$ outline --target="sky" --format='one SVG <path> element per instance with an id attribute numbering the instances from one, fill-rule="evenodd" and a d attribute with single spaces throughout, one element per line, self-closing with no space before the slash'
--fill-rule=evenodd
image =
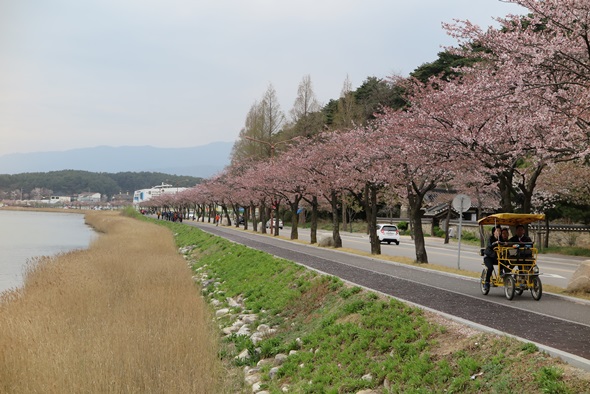
<path id="1" fill-rule="evenodd" d="M 252 104 L 260 100 L 272 83 L 282 109 L 287 116 L 296 98 L 298 86 L 306 75 L 310 76 L 317 99 L 322 104 L 339 97 L 347 77 L 355 90 L 369 77 L 406 76 L 421 64 L 436 60 L 438 51 L 456 43 L 442 28 L 442 22 L 467 19 L 483 27 L 498 25 L 493 18 L 524 13 L 520 6 L 495 0 L 114 0 L 0 0 L 0 155 L 44 151 L 59 151 L 105 145 L 118 146 L 193 147 L 219 141 L 236 141 Z"/>

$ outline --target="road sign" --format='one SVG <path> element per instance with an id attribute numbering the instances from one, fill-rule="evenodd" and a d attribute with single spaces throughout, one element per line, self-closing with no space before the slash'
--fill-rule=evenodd
<path id="1" fill-rule="evenodd" d="M 464 194 L 459 194 L 454 197 L 452 204 L 453 208 L 459 212 L 460 213 L 462 213 L 466 211 L 470 208 L 471 208 L 471 201 L 470 197 Z"/>

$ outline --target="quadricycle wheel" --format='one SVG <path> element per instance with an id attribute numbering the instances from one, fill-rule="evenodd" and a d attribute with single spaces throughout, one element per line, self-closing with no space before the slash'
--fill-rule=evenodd
<path id="1" fill-rule="evenodd" d="M 512 300 L 514 296 L 515 292 L 515 280 L 513 276 L 511 275 L 505 275 L 504 278 L 504 285 L 505 295 L 508 300 Z"/>
<path id="2" fill-rule="evenodd" d="M 488 284 L 487 288 L 485 285 L 485 281 L 487 272 L 487 268 L 484 268 L 482 271 L 480 283 L 480 288 L 483 295 L 487 295 L 488 294 L 490 289 L 489 284 Z"/>
<path id="3" fill-rule="evenodd" d="M 537 276 L 533 276 L 532 279 L 532 285 L 530 289 L 533 299 L 537 301 L 541 299 L 542 293 L 542 284 L 540 278 Z"/>

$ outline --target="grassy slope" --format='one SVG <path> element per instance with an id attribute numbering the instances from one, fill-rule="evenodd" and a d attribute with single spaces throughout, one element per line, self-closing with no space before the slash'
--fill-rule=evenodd
<path id="1" fill-rule="evenodd" d="M 519 392 L 577 393 L 587 392 L 590 385 L 588 374 L 572 368 L 540 352 L 534 345 L 507 338 L 476 332 L 404 304 L 346 284 L 334 277 L 319 276 L 292 263 L 206 234 L 192 227 L 166 222 L 159 222 L 173 228 L 179 246 L 196 245 L 190 257 L 196 270 L 203 271 L 220 283 L 215 291 L 207 289 L 205 296 L 225 302 L 227 297 L 244 296 L 247 311 L 259 313 L 262 321 L 278 328 L 278 333 L 255 346 L 245 337 L 231 336 L 226 338 L 221 353 L 225 361 L 243 365 L 233 359 L 242 349 L 250 349 L 253 356 L 249 363 L 253 365 L 258 359 L 298 350 L 280 368 L 277 379 L 269 379 L 268 372 L 271 366 L 263 366 L 265 388 L 277 394 L 288 383 L 291 392 L 314 393 L 332 393 L 353 392 L 368 388 L 384 392 Z M 230 326 L 231 320 L 219 322 Z M 363 379 L 369 373 L 371 380 Z"/>

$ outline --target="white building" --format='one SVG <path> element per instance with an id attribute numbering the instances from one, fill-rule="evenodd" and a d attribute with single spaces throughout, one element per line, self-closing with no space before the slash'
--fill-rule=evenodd
<path id="1" fill-rule="evenodd" d="M 184 187 L 174 187 L 171 185 L 163 183 L 148 189 L 135 190 L 133 198 L 133 204 L 137 205 L 143 202 L 148 201 L 153 198 L 165 194 L 175 194 L 182 191 L 188 189 Z"/>
<path id="2" fill-rule="evenodd" d="M 94 203 L 102 201 L 101 200 L 101 193 L 93 193 L 90 192 L 86 193 L 79 193 L 77 201 L 80 202 L 90 202 Z"/>
<path id="3" fill-rule="evenodd" d="M 51 204 L 67 204 L 71 203 L 72 199 L 70 196 L 51 196 L 49 202 Z"/>

